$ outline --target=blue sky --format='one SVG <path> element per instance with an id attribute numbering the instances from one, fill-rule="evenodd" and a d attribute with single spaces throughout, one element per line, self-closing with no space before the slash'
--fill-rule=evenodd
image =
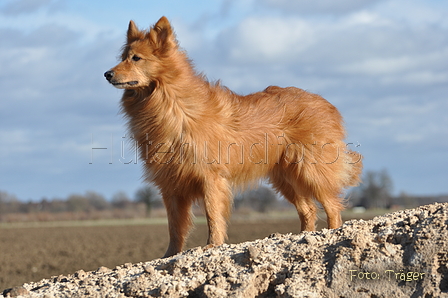
<path id="1" fill-rule="evenodd" d="M 365 170 L 387 169 L 392 177 L 396 194 L 402 191 L 413 194 L 448 194 L 448 2 L 416 0 L 254 0 L 190 1 L 117 1 L 12 0 L 0 2 L 0 191 L 5 191 L 23 200 L 62 197 L 91 190 L 104 194 L 108 198 L 122 190 L 131 197 L 142 184 L 140 163 L 135 163 L 128 143 L 123 118 L 118 114 L 121 91 L 109 86 L 102 74 L 116 64 L 129 20 L 133 19 L 142 28 L 147 28 L 165 14 L 172 22 L 180 44 L 194 61 L 198 71 L 205 73 L 210 80 L 221 79 L 223 84 L 243 95 L 263 89 L 268 85 L 295 86 L 320 94 L 339 108 L 345 119 L 348 132 L 347 142 L 361 145 L 355 148 L 364 155 Z M 101 150 L 92 147 L 109 148 Z"/>

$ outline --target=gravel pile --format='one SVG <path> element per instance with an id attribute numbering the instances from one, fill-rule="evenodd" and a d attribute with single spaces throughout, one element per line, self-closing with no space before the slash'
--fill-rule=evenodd
<path id="1" fill-rule="evenodd" d="M 339 229 L 314 232 L 304 232 L 298 235 L 274 234 L 264 239 L 239 244 L 225 245 L 211 249 L 195 248 L 169 258 L 134 264 L 125 264 L 112 269 L 103 267 L 91 272 L 78 271 L 71 275 L 54 277 L 5 290 L 0 297 L 214 297 L 448 297 L 448 204 L 437 203 L 410 210 L 405 210 L 377 217 L 370 221 L 356 220 L 348 221 Z"/>

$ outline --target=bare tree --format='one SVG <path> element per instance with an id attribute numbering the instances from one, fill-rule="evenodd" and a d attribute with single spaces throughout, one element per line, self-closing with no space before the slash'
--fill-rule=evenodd
<path id="1" fill-rule="evenodd" d="M 97 210 L 101 211 L 102 210 L 106 210 L 110 208 L 110 203 L 106 200 L 104 196 L 100 194 L 93 191 L 90 191 L 86 192 L 85 196 L 89 203 L 89 204 L 93 210 Z"/>
<path id="2" fill-rule="evenodd" d="M 88 191 L 85 195 L 77 194 L 73 194 L 68 197 L 67 202 L 67 207 L 68 211 L 75 212 L 88 212 L 96 210 L 100 210 L 99 211 L 108 209 L 110 205 L 102 195 L 92 191 Z"/>
<path id="3" fill-rule="evenodd" d="M 146 216 L 149 217 L 154 206 L 155 205 L 159 202 L 160 202 L 160 196 L 158 190 L 153 186 L 149 185 L 141 188 L 136 192 L 135 199 L 136 202 L 140 202 L 145 204 L 146 206 Z"/>
<path id="4" fill-rule="evenodd" d="M 351 192 L 351 196 L 354 203 L 356 205 L 365 207 L 366 209 L 371 208 L 389 208 L 392 204 L 392 196 L 393 184 L 392 180 L 387 171 L 385 169 L 379 172 L 369 171 L 364 174 L 363 180 L 363 184 L 359 187 L 355 189 Z"/>
<path id="5" fill-rule="evenodd" d="M 112 198 L 111 203 L 114 208 L 120 209 L 124 209 L 128 207 L 132 203 L 126 193 L 122 191 L 119 191 L 113 195 Z"/>
<path id="6" fill-rule="evenodd" d="M 250 190 L 239 194 L 235 197 L 234 202 L 235 208 L 238 209 L 241 207 L 247 207 L 256 211 L 264 213 L 268 211 L 276 204 L 277 198 L 276 194 L 272 189 L 268 187 L 263 186 L 256 189 Z"/>

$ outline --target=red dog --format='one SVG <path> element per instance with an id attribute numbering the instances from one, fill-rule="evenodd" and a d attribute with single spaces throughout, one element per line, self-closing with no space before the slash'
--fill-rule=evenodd
<path id="1" fill-rule="evenodd" d="M 221 245 L 226 237 L 227 222 L 232 204 L 232 187 L 248 185 L 266 176 L 281 194 L 296 207 L 301 221 L 301 230 L 315 230 L 316 212 L 315 199 L 322 205 L 326 213 L 329 228 L 338 228 L 342 223 L 340 212 L 343 208 L 341 195 L 344 188 L 357 185 L 362 168 L 361 156 L 347 149 L 342 117 L 336 108 L 320 96 L 297 88 L 269 87 L 263 91 L 245 96 L 238 95 L 217 83 L 211 83 L 195 72 L 185 52 L 180 49 L 169 21 L 163 16 L 149 31 L 140 31 L 132 20 L 129 25 L 121 63 L 105 73 L 106 79 L 117 88 L 125 89 L 122 99 L 122 109 L 127 118 L 130 131 L 138 142 L 140 157 L 145 164 L 146 179 L 153 181 L 160 189 L 168 213 L 170 241 L 165 257 L 173 255 L 181 251 L 192 222 L 190 208 L 195 199 L 203 201 L 209 229 L 208 245 Z"/>

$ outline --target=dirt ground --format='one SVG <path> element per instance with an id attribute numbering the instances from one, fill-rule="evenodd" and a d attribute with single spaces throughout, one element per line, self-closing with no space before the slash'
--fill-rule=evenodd
<path id="1" fill-rule="evenodd" d="M 404 210 L 376 217 L 370 221 L 356 220 L 345 222 L 341 228 L 296 234 L 272 234 L 268 237 L 238 244 L 226 244 L 213 248 L 204 249 L 199 246 L 169 258 L 137 263 L 128 263 L 112 268 L 103 266 L 91 272 L 79 270 L 73 274 L 57 276 L 6 290 L 0 297 L 115 297 L 169 297 L 207 297 L 211 298 L 234 297 L 341 297 L 448 297 L 448 203 L 437 203 L 409 210 Z"/>
<path id="2" fill-rule="evenodd" d="M 161 257 L 164 253 L 168 244 L 168 233 L 166 225 L 147 225 L 131 226 L 122 226 L 65 227 L 52 227 L 14 228 L 0 229 L 0 293 L 4 289 L 20 285 L 26 282 L 35 281 L 53 276 L 69 274 L 81 269 L 87 271 L 94 270 L 101 266 L 112 268 L 121 264 L 147 261 Z M 229 238 L 228 243 L 239 243 L 266 237 L 273 233 L 297 233 L 301 230 L 298 218 L 294 219 L 273 219 L 261 221 L 243 223 L 239 220 L 232 220 L 229 229 Z M 207 237 L 207 228 L 205 224 L 196 224 L 195 228 L 191 234 L 186 248 L 190 248 L 205 245 Z M 325 226 L 325 222 L 321 219 L 318 224 L 321 228 Z"/>

